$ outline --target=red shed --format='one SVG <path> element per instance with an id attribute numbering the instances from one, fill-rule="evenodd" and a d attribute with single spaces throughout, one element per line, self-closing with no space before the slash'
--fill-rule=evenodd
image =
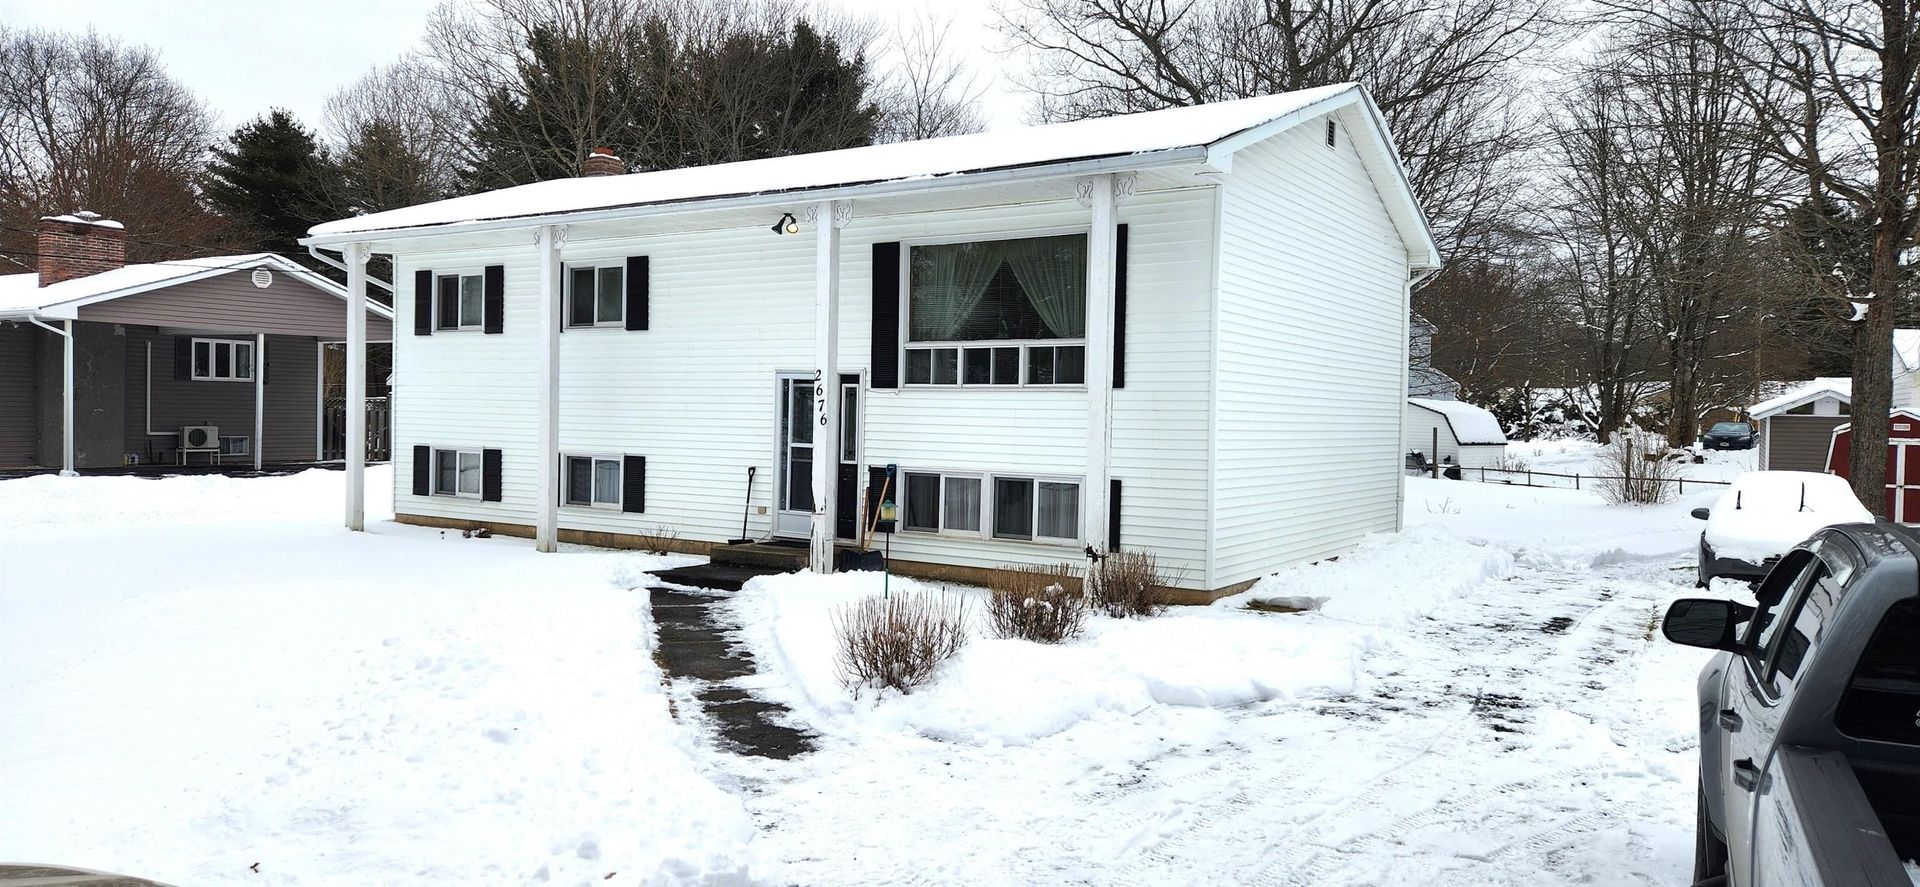
<path id="1" fill-rule="evenodd" d="M 1887 485 L 1886 514 L 1893 522 L 1920 523 L 1920 413 L 1903 408 L 1891 411 L 1887 457 Z M 1851 423 L 1837 426 L 1833 432 L 1827 462 L 1827 471 L 1847 478 L 1850 452 Z"/>

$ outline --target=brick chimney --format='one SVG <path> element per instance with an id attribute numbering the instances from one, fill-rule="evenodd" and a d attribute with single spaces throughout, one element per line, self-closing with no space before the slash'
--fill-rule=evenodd
<path id="1" fill-rule="evenodd" d="M 38 283 L 43 287 L 63 281 L 119 268 L 126 264 L 126 243 L 124 227 L 119 223 L 84 210 L 72 214 L 42 217 L 37 225 Z"/>
<path id="2" fill-rule="evenodd" d="M 609 147 L 601 146 L 592 149 L 581 165 L 581 174 L 584 177 L 620 175 L 627 173 L 623 162 Z"/>

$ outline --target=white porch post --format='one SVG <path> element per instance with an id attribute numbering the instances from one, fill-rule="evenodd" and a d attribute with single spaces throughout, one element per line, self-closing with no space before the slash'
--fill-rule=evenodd
<path id="1" fill-rule="evenodd" d="M 1079 184 L 1080 198 L 1091 209 L 1087 259 L 1086 348 L 1083 373 L 1087 391 L 1087 436 L 1085 484 L 1082 491 L 1084 541 L 1098 551 L 1108 548 L 1108 508 L 1111 471 L 1109 447 L 1110 435 L 1111 370 L 1113 347 L 1113 315 L 1115 296 L 1116 228 L 1115 216 L 1116 180 L 1112 173 L 1084 178 Z"/>
<path id="2" fill-rule="evenodd" d="M 77 474 L 76 467 L 76 330 L 75 321 L 67 319 L 64 323 L 63 356 L 63 407 L 62 476 L 73 476 Z"/>
<path id="3" fill-rule="evenodd" d="M 538 231 L 536 243 L 539 256 L 539 301 L 540 310 L 538 359 L 539 397 L 536 464 L 536 551 L 553 552 L 557 550 L 557 513 L 559 493 L 558 428 L 560 304 L 559 284 L 561 271 L 560 244 L 565 230 L 544 225 Z"/>
<path id="4" fill-rule="evenodd" d="M 253 433 L 250 443 L 254 470 L 262 469 L 264 442 L 264 383 L 266 360 L 266 337 L 264 333 L 256 333 L 253 370 L 254 378 L 254 414 Z"/>
<path id="5" fill-rule="evenodd" d="M 345 394 L 346 526 L 353 531 L 364 531 L 364 501 L 366 450 L 365 412 L 366 368 L 366 314 L 367 264 L 371 254 L 369 243 L 352 243 L 345 246 L 343 253 L 348 275 L 345 371 Z"/>
<path id="6" fill-rule="evenodd" d="M 813 515 L 811 528 L 810 567 L 816 573 L 832 572 L 836 514 L 835 482 L 839 465 L 840 391 L 838 380 L 840 229 L 850 216 L 851 204 L 846 201 L 822 201 L 813 205 L 807 214 L 816 232 L 816 329 L 814 391 L 815 423 L 812 467 Z"/>

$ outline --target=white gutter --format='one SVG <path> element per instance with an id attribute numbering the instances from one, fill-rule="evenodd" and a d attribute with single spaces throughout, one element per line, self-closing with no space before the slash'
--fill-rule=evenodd
<path id="1" fill-rule="evenodd" d="M 791 206 L 800 201 L 810 202 L 872 197 L 1030 181 L 1036 179 L 1079 176 L 1206 162 L 1208 155 L 1206 145 L 1050 164 L 1013 167 L 977 172 L 906 178 L 854 185 L 821 187 L 593 209 L 552 212 L 499 219 L 329 233 L 301 238 L 298 242 L 309 247 L 420 236 L 516 230 L 553 224 L 575 224 L 686 213 L 696 211 Z"/>
<path id="2" fill-rule="evenodd" d="M 306 251 L 315 259 L 344 273 L 350 271 L 343 262 L 334 259 L 320 252 L 317 246 L 309 245 Z M 385 290 L 391 294 L 395 292 L 393 284 L 374 278 L 369 275 L 366 280 L 375 286 Z"/>

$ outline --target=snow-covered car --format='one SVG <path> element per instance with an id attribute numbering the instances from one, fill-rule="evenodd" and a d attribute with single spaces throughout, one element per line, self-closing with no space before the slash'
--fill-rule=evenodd
<path id="1" fill-rule="evenodd" d="M 1734 421 L 1724 421 L 1713 424 L 1702 437 L 1701 442 L 1703 448 L 1713 450 L 1745 450 L 1754 448 L 1756 438 L 1754 426 L 1750 423 Z"/>
<path id="2" fill-rule="evenodd" d="M 1699 540 L 1698 585 L 1705 588 L 1713 578 L 1722 577 L 1758 582 L 1784 553 L 1825 526 L 1873 521 L 1843 478 L 1825 473 L 1790 471 L 1755 471 L 1740 475 L 1711 507 L 1694 509 L 1691 515 L 1708 523 Z"/>

